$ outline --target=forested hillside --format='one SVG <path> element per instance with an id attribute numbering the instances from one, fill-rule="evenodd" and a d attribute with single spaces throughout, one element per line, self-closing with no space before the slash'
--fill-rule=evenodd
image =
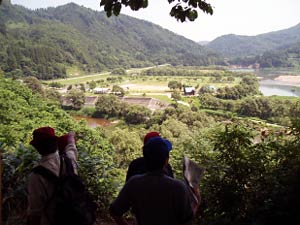
<path id="1" fill-rule="evenodd" d="M 252 65 L 256 63 L 258 63 L 259 64 L 261 68 L 280 67 L 299 67 L 300 65 L 300 41 L 289 45 L 285 45 L 280 47 L 275 50 L 266 51 L 261 55 L 249 57 L 240 57 L 230 60 L 229 59 L 230 64 L 236 64 L 246 66 Z"/>
<path id="2" fill-rule="evenodd" d="M 41 79 L 48 79 L 66 76 L 66 69 L 71 68 L 77 68 L 88 73 L 101 71 L 113 68 L 124 67 L 122 68 L 139 67 L 168 63 L 176 65 L 207 65 L 223 63 L 219 56 L 198 45 L 194 42 L 151 23 L 122 15 L 116 18 L 107 18 L 104 13 L 91 10 L 72 3 L 55 8 L 41 9 L 32 11 L 20 6 L 12 5 L 7 0 L 0 6 L 0 41 L 1 45 L 0 52 L 0 68 L 9 76 L 19 77 L 24 76 L 35 76 Z"/>
<path id="3" fill-rule="evenodd" d="M 278 31 L 252 36 L 233 35 L 233 34 L 221 36 L 209 43 L 207 46 L 208 47 L 222 54 L 226 57 L 246 57 L 260 55 L 267 51 L 276 50 L 280 48 L 285 48 L 294 44 L 300 41 L 300 24 L 296 25 L 296 26 L 286 29 Z"/>

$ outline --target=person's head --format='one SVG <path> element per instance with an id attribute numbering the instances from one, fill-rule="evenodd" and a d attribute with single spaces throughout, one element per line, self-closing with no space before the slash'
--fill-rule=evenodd
<path id="1" fill-rule="evenodd" d="M 144 145 L 143 150 L 143 155 L 146 162 L 146 166 L 148 171 L 153 171 L 163 169 L 163 167 L 167 164 L 169 157 L 169 153 L 172 148 L 172 144 L 166 139 L 161 138 L 163 137 L 153 137 Z"/>
<path id="2" fill-rule="evenodd" d="M 160 134 L 159 133 L 154 131 L 155 132 L 149 132 L 145 135 L 144 140 L 144 146 L 151 138 L 156 137 L 160 137 Z"/>
<path id="3" fill-rule="evenodd" d="M 57 149 L 57 141 L 58 137 L 55 135 L 55 131 L 53 128 L 49 127 L 42 127 L 33 131 L 33 138 L 31 142 L 29 143 L 42 155 L 47 155 L 51 153 L 54 153 Z"/>

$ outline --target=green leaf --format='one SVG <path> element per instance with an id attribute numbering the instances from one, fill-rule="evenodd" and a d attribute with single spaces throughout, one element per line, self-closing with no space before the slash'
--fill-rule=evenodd
<path id="1" fill-rule="evenodd" d="M 148 0 L 144 0 L 143 3 L 143 8 L 149 7 L 148 6 Z"/>
<path id="2" fill-rule="evenodd" d="M 100 7 L 106 4 L 107 0 L 101 0 L 100 3 Z"/>
<path id="3" fill-rule="evenodd" d="M 118 2 L 114 5 L 113 10 L 113 14 L 116 16 L 118 16 L 121 10 L 122 5 L 120 4 L 122 3 Z"/>

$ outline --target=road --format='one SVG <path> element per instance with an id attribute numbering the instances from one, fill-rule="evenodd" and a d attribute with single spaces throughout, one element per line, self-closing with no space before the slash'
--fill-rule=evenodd
<path id="1" fill-rule="evenodd" d="M 61 79 L 57 79 L 49 81 L 47 82 L 49 83 L 54 82 L 65 83 L 69 83 L 69 81 L 76 80 L 76 81 L 81 80 L 89 80 L 89 78 L 97 78 L 98 76 L 102 76 L 111 74 L 111 72 L 102 72 L 104 73 L 92 74 L 86 75 L 73 77 Z M 171 64 L 162 64 L 160 65 L 155 66 L 140 68 L 134 68 L 126 70 L 127 73 L 131 73 L 135 71 L 141 71 L 154 68 L 159 67 L 169 66 Z M 79 83 L 81 82 L 77 82 L 75 83 Z"/>

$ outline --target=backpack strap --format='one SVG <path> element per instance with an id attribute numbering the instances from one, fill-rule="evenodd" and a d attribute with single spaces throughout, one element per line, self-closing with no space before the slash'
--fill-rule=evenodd
<path id="1" fill-rule="evenodd" d="M 65 176 L 70 176 L 75 174 L 74 171 L 73 165 L 71 160 L 65 153 L 65 152 L 60 155 L 61 162 L 61 166 L 64 162 L 65 168 Z M 61 170 L 60 172 L 62 172 Z M 60 176 L 61 178 L 61 175 Z"/>
<path id="2" fill-rule="evenodd" d="M 56 176 L 53 172 L 46 168 L 40 165 L 32 169 L 32 172 L 40 175 L 49 180 L 54 181 L 55 181 L 59 179 L 60 178 Z"/>

